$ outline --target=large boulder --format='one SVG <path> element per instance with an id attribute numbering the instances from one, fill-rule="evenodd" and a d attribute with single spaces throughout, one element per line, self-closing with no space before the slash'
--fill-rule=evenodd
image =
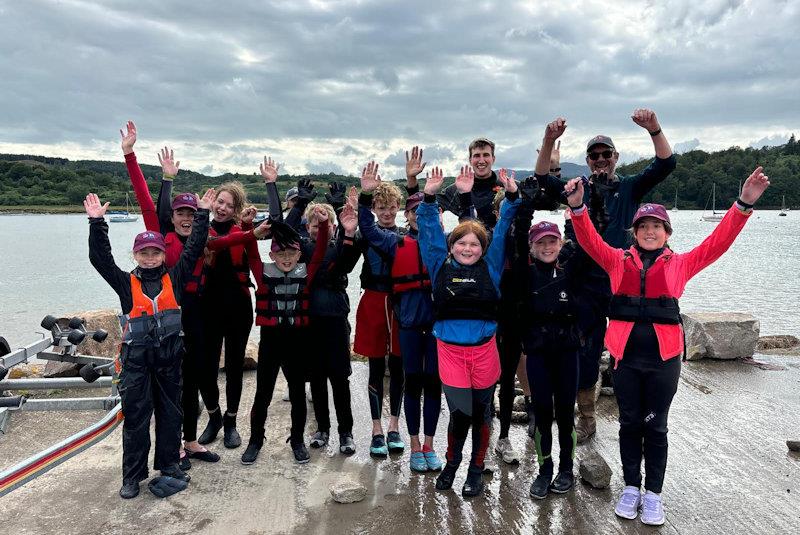
<path id="1" fill-rule="evenodd" d="M 687 360 L 696 360 L 704 358 L 721 359 L 736 359 L 750 357 L 754 354 L 759 337 L 760 327 L 760 321 L 750 314 L 732 312 L 690 312 L 682 315 L 686 336 Z"/>

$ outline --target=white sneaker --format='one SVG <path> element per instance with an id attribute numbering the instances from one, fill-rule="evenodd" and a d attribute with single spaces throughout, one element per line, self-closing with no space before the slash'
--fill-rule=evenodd
<path id="1" fill-rule="evenodd" d="M 645 525 L 659 526 L 664 524 L 665 518 L 661 496 L 650 491 L 646 491 L 642 496 L 641 515 L 640 519 Z"/>
<path id="2" fill-rule="evenodd" d="M 495 447 L 495 453 L 501 456 L 502 460 L 507 464 L 519 464 L 519 458 L 512 445 L 509 438 L 507 437 L 502 439 L 497 439 Z"/>
<path id="3" fill-rule="evenodd" d="M 635 519 L 639 513 L 639 509 L 642 499 L 640 491 L 637 487 L 629 486 L 625 486 L 617 504 L 615 508 L 615 514 L 621 518 L 630 519 Z"/>

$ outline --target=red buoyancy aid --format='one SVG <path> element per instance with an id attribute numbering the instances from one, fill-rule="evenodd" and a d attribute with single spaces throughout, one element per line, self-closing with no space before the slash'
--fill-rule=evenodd
<path id="1" fill-rule="evenodd" d="M 262 279 L 256 290 L 255 323 L 259 326 L 282 327 L 306 327 L 309 323 L 309 291 L 307 266 L 300 262 L 290 273 L 281 272 L 274 263 L 268 263 L 263 265 Z"/>
<path id="2" fill-rule="evenodd" d="M 245 250 L 245 245 L 241 244 L 237 244 L 228 248 L 231 258 L 233 268 L 244 292 L 249 293 L 250 282 L 249 275 L 250 268 L 246 259 Z M 213 239 L 219 236 L 212 226 L 209 230 L 209 240 Z M 241 228 L 237 225 L 233 225 L 228 233 L 237 232 L 243 232 Z M 213 259 L 211 264 L 213 267 Z"/>
<path id="3" fill-rule="evenodd" d="M 167 233 L 165 237 L 166 253 L 165 264 L 168 269 L 174 267 L 178 262 L 183 251 L 184 245 L 177 234 L 173 231 Z"/>
<path id="4" fill-rule="evenodd" d="M 190 276 L 188 277 L 184 286 L 184 292 L 192 294 L 200 294 L 205 283 L 205 257 L 201 256 L 196 263 Z M 165 237 L 166 251 L 166 256 L 165 263 L 168 269 L 174 267 L 178 262 L 183 251 L 184 245 L 177 233 L 173 232 L 168 232 Z"/>
<path id="5" fill-rule="evenodd" d="M 392 289 L 393 293 L 399 293 L 415 289 L 430 289 L 431 285 L 430 277 L 427 269 L 424 265 L 420 254 L 418 241 L 409 235 L 405 235 L 402 240 L 397 245 L 395 252 L 395 256 L 391 268 Z"/>
<path id="6" fill-rule="evenodd" d="M 131 310 L 120 316 L 123 343 L 137 345 L 157 345 L 166 338 L 178 335 L 181 331 L 181 311 L 174 294 L 171 278 L 167 272 L 161 278 L 162 289 L 155 299 L 151 299 L 143 291 L 141 282 L 132 272 L 130 276 L 132 300 Z"/>

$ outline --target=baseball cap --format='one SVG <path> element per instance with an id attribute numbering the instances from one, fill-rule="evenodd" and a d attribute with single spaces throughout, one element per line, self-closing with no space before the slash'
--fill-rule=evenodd
<path id="1" fill-rule="evenodd" d="M 424 192 L 417 192 L 407 197 L 405 204 L 405 211 L 413 210 L 423 201 L 424 197 Z"/>
<path id="2" fill-rule="evenodd" d="M 164 252 L 166 249 L 164 238 L 159 232 L 150 231 L 146 231 L 136 235 L 133 247 L 133 252 L 137 252 L 148 247 L 154 247 Z"/>
<path id="3" fill-rule="evenodd" d="M 546 221 L 542 221 L 530 227 L 529 234 L 529 242 L 535 242 L 546 236 L 552 236 L 561 239 L 561 232 L 556 224 Z"/>
<path id="4" fill-rule="evenodd" d="M 196 196 L 191 193 L 182 193 L 176 196 L 175 196 L 172 202 L 172 210 L 176 210 L 182 208 L 190 208 L 196 211 L 198 209 L 197 200 Z"/>
<path id="5" fill-rule="evenodd" d="M 285 202 L 287 202 L 294 198 L 298 196 L 298 188 L 296 187 L 291 187 L 286 193 L 285 198 Z"/>
<path id="6" fill-rule="evenodd" d="M 605 145 L 610 147 L 611 149 L 616 150 L 613 142 L 611 138 L 607 136 L 603 135 L 598 135 L 589 140 L 587 147 L 587 153 L 596 145 Z"/>
<path id="7" fill-rule="evenodd" d="M 667 211 L 663 205 L 648 203 L 641 206 L 636 212 L 633 219 L 632 226 L 634 228 L 636 227 L 637 221 L 646 217 L 653 217 L 672 225 Z"/>

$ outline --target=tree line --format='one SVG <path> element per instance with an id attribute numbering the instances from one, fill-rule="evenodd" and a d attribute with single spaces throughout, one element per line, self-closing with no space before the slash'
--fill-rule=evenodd
<path id="1" fill-rule="evenodd" d="M 791 187 L 791 183 L 800 176 L 800 145 L 793 134 L 786 144 L 772 147 L 748 148 L 733 147 L 715 152 L 695 150 L 678 155 L 676 169 L 666 180 L 651 192 L 646 200 L 672 207 L 677 193 L 677 202 L 680 209 L 703 209 L 709 201 L 712 184 L 716 184 L 717 207 L 728 207 L 738 196 L 739 185 L 757 165 L 763 165 L 772 183 L 759 204 L 765 208 L 779 208 L 785 195 L 787 207 L 800 207 L 800 190 Z M 124 162 L 83 160 L 77 161 L 44 156 L 0 154 L 0 206 L 10 207 L 17 206 L 58 207 L 73 205 L 78 208 L 87 192 L 91 191 L 116 206 L 125 206 L 125 193 L 131 193 L 131 202 L 135 202 Z M 260 174 L 229 173 L 212 177 L 188 170 L 181 170 L 174 185 L 174 192 L 189 191 L 200 193 L 208 188 L 230 180 L 237 180 L 243 183 L 252 203 L 266 203 L 266 194 Z M 297 176 L 279 175 L 278 185 L 282 195 L 301 178 L 310 178 L 315 184 L 322 199 L 328 183 L 335 180 L 350 185 L 359 185 L 358 177 L 330 173 Z M 141 165 L 152 195 L 157 196 L 161 175 L 161 167 Z M 618 167 L 618 174 L 634 174 L 643 169 L 651 160 L 646 159 Z M 518 178 L 527 174 L 520 171 Z"/>

